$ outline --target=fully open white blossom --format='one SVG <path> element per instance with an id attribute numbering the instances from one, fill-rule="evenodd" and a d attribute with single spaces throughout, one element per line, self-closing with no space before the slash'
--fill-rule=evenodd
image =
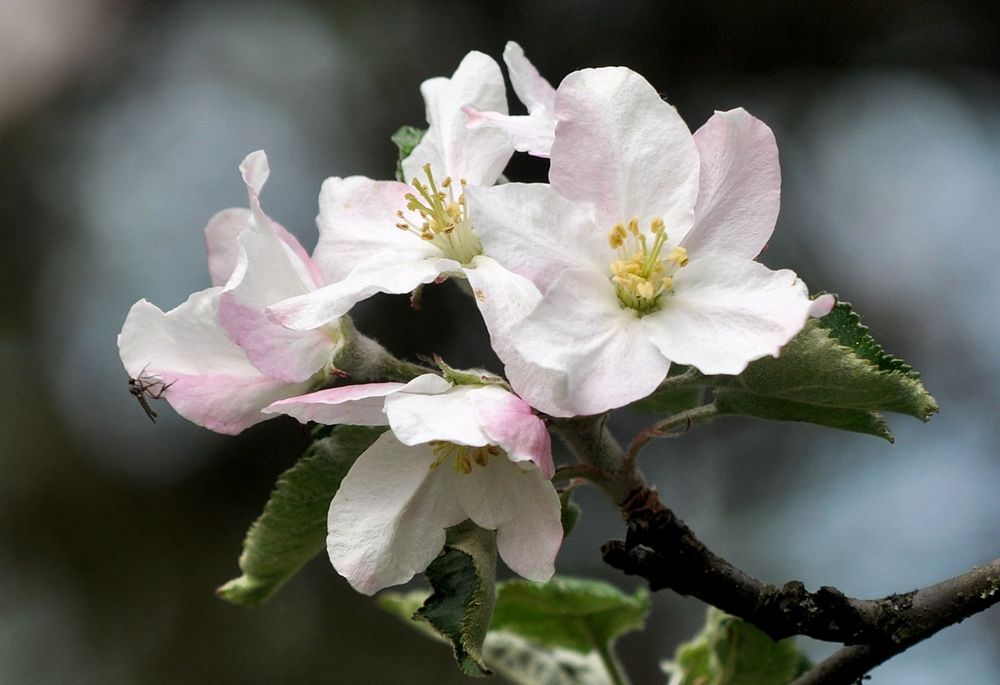
<path id="1" fill-rule="evenodd" d="M 181 415 L 198 424 L 218 432 L 233 434 L 270 417 L 260 410 L 278 399 L 303 394 L 325 374 L 324 369 L 344 344 L 337 321 L 314 330 L 293 331 L 272 323 L 262 312 L 267 305 L 316 288 L 323 281 L 320 272 L 295 238 L 260 210 L 259 193 L 269 174 L 266 156 L 260 151 L 249 154 L 239 167 L 248 191 L 250 208 L 226 209 L 212 217 L 205 230 L 212 287 L 193 294 L 186 302 L 166 313 L 144 299 L 132 306 L 118 339 L 121 358 L 130 376 L 151 385 L 152 391 L 166 399 Z"/>
<path id="2" fill-rule="evenodd" d="M 446 529 L 468 519 L 483 528 L 497 530 L 498 553 L 511 569 L 529 579 L 543 581 L 551 577 L 562 536 L 558 496 L 549 480 L 553 473 L 550 438 L 544 425 L 524 401 L 497 385 L 454 385 L 430 373 L 407 383 L 381 383 L 329 389 L 274 403 L 266 412 L 290 414 L 302 421 L 391 426 L 357 461 L 341 484 L 329 510 L 327 546 L 332 564 L 356 589 L 369 595 L 387 586 L 403 583 L 428 566 L 444 546 Z"/>
<path id="3" fill-rule="evenodd" d="M 470 267 L 483 249 L 468 217 L 465 194 L 468 187 L 494 184 L 514 152 L 508 134 L 493 128 L 469 129 L 463 107 L 469 105 L 485 109 L 506 112 L 505 86 L 497 63 L 485 54 L 470 51 L 451 78 L 432 78 L 420 86 L 426 103 L 428 131 L 401 166 L 407 183 L 374 180 L 359 176 L 326 179 L 320 192 L 318 224 L 320 238 L 313 255 L 328 284 L 312 293 L 290 299 L 269 308 L 275 321 L 297 330 L 316 328 L 344 314 L 356 303 L 377 293 L 409 293 L 419 286 Z"/>
<path id="4" fill-rule="evenodd" d="M 752 359 L 774 355 L 800 330 L 809 314 L 823 308 L 810 302 L 805 284 L 789 270 L 771 271 L 754 260 L 771 235 L 779 207 L 780 178 L 775 141 L 768 127 L 741 109 L 716 113 L 693 137 L 678 114 L 641 76 L 625 68 L 586 69 L 567 76 L 557 91 L 555 106 L 558 123 L 551 153 L 550 184 L 513 184 L 469 190 L 470 209 L 485 250 L 504 266 L 530 279 L 543 296 L 523 320 L 509 322 L 516 351 L 526 360 L 558 374 L 555 402 L 578 414 L 595 414 L 646 396 L 663 380 L 672 362 L 692 365 L 706 374 L 739 374 Z"/>

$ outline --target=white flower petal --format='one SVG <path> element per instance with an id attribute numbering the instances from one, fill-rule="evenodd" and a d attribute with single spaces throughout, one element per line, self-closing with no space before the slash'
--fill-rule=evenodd
<path id="1" fill-rule="evenodd" d="M 741 108 L 723 112 L 717 112 L 693 135 L 701 160 L 700 182 L 695 224 L 682 243 L 693 260 L 712 252 L 747 258 L 755 258 L 770 238 L 779 212 L 781 180 L 777 146 L 772 132 L 765 124 Z"/>
<path id="2" fill-rule="evenodd" d="M 402 389 L 405 384 L 392 382 L 362 384 L 326 389 L 276 402 L 264 408 L 263 412 L 267 414 L 286 414 L 294 417 L 304 424 L 311 421 L 328 425 L 348 424 L 353 425 L 387 425 L 387 419 L 384 411 L 385 397 Z"/>
<path id="3" fill-rule="evenodd" d="M 554 561 L 563 538 L 558 497 L 552 484 L 534 467 L 523 468 L 505 458 L 490 458 L 486 467 L 474 465 L 470 474 L 458 474 L 454 480 L 459 500 L 471 520 L 482 528 L 498 530 L 497 542 L 499 555 L 513 571 L 530 580 L 546 581 L 554 574 Z"/>
<path id="4" fill-rule="evenodd" d="M 689 130 L 674 108 L 664 101 L 652 86 L 638 74 L 625 67 L 578 70 L 566 77 L 557 90 L 556 102 L 557 128 L 551 155 L 550 180 L 554 189 L 571 200 L 594 207 L 601 240 L 616 223 L 636 217 L 644 229 L 653 217 L 661 216 L 672 239 L 678 242 L 692 224 L 698 188 L 699 164 L 698 154 Z"/>
<path id="5" fill-rule="evenodd" d="M 479 110 L 507 113 L 506 90 L 499 67 L 493 59 L 482 53 L 473 51 L 464 58 L 451 78 L 440 77 L 425 81 L 420 88 L 425 100 L 429 129 L 421 141 L 403 163 L 404 179 L 423 177 L 423 166 L 429 162 L 439 179 L 449 175 L 456 180 L 465 178 L 470 185 L 492 185 L 503 170 L 513 153 L 513 147 L 508 136 L 502 131 L 486 127 L 471 129 L 467 127 L 467 116 L 461 109 L 467 106 Z"/>
<path id="6" fill-rule="evenodd" d="M 441 550 L 445 541 L 445 529 L 461 522 L 467 517 L 456 496 L 454 482 L 456 475 L 450 467 L 430 468 L 435 458 L 429 446 L 404 447 L 390 432 L 385 432 L 362 454 L 344 479 L 329 508 L 327 550 L 333 566 L 358 591 L 370 595 L 385 587 L 403 583 L 425 569 Z"/>
<path id="7" fill-rule="evenodd" d="M 548 289 L 563 270 L 573 268 L 605 269 L 614 256 L 605 236 L 594 227 L 586 210 L 561 196 L 546 184 L 509 183 L 488 188 L 469 188 L 466 193 L 471 217 L 485 253 L 508 269 L 528 278 L 543 292 Z"/>
<path id="8" fill-rule="evenodd" d="M 561 373 L 563 377 L 559 404 L 579 415 L 597 414 L 644 397 L 654 390 L 666 375 L 670 364 L 647 339 L 648 335 L 641 321 L 633 311 L 621 308 L 611 281 L 597 271 L 567 270 L 560 277 L 529 316 L 521 324 L 515 346 L 526 360 Z"/>
<path id="9" fill-rule="evenodd" d="M 540 110 L 544 110 L 548 112 L 554 126 L 554 118 L 556 91 L 546 79 L 542 77 L 535 66 L 527 59 L 523 50 L 519 44 L 510 40 L 505 47 L 503 58 L 508 68 L 509 77 L 514 91 L 523 104 L 533 113 Z"/>
<path id="10" fill-rule="evenodd" d="M 559 405 L 557 401 L 562 376 L 558 373 L 527 362 L 516 349 L 514 343 L 518 326 L 540 301 L 541 295 L 536 287 L 527 279 L 504 268 L 494 260 L 485 256 L 474 257 L 472 268 L 463 268 L 489 332 L 493 349 L 505 367 L 505 373 L 514 391 L 530 405 L 552 416 L 571 416 L 572 412 Z"/>
<path id="11" fill-rule="evenodd" d="M 377 293 L 401 294 L 410 292 L 419 285 L 433 282 L 443 274 L 461 270 L 457 261 L 438 257 L 409 260 L 401 263 L 391 254 L 378 254 L 359 265 L 344 279 L 309 293 L 283 301 L 267 308 L 270 318 L 284 326 L 297 330 L 307 330 L 317 328 L 345 314 L 357 303 Z"/>
<path id="12" fill-rule="evenodd" d="M 186 302 L 166 313 L 143 299 L 133 305 L 118 338 L 119 351 L 125 368 L 132 377 L 154 378 L 169 386 L 161 394 L 178 413 L 197 424 L 221 433 L 234 434 L 269 417 L 261 413 L 261 409 L 277 400 L 302 393 L 308 388 L 308 383 L 289 383 L 264 376 L 251 364 L 242 350 L 228 338 L 218 326 L 216 316 L 221 288 L 212 288 L 192 294 Z"/>
<path id="13" fill-rule="evenodd" d="M 446 393 L 429 395 L 400 392 L 386 398 L 385 409 L 389 425 L 402 444 L 413 445 L 439 440 L 470 446 L 484 446 L 492 443 L 479 422 L 469 397 L 479 386 L 456 386 Z"/>
<path id="14" fill-rule="evenodd" d="M 471 128 L 490 127 L 502 131 L 508 135 L 514 150 L 542 158 L 548 158 L 554 138 L 555 130 L 555 119 L 550 112 L 539 110 L 528 115 L 506 115 L 493 112 L 481 112 L 469 106 L 462 109 L 468 117 L 467 125 Z"/>
<path id="15" fill-rule="evenodd" d="M 355 176 L 346 178 L 332 177 L 323 182 L 319 196 L 319 214 L 316 218 L 320 236 L 313 256 L 329 284 L 344 279 L 360 264 L 376 255 L 392 254 L 401 263 L 414 259 L 422 259 L 440 253 L 436 248 L 413 234 L 399 230 L 396 225 L 400 220 L 396 215 L 396 211 L 405 211 L 407 202 L 405 196 L 413 191 L 413 187 L 393 181 L 375 181 L 365 177 Z M 416 215 L 409 215 L 416 221 Z"/>
<path id="16" fill-rule="evenodd" d="M 470 128 L 485 126 L 497 128 L 508 134 L 515 149 L 539 157 L 548 158 L 554 138 L 556 125 L 555 112 L 555 90 L 526 58 L 522 49 L 516 42 L 507 42 L 504 54 L 512 87 L 521 101 L 528 109 L 529 115 L 512 116 L 493 111 L 480 111 L 473 107 L 464 107 L 463 111 L 468 115 L 468 124 Z"/>
<path id="17" fill-rule="evenodd" d="M 237 240 L 240 233 L 249 227 L 250 211 L 245 208 L 231 208 L 220 211 L 211 218 L 205 228 L 205 233 L 209 271 L 213 287 L 226 285 L 235 268 L 240 255 L 240 250 Z"/>
<path id="18" fill-rule="evenodd" d="M 739 374 L 752 361 L 768 355 L 778 356 L 780 350 L 803 326 L 812 306 L 805 284 L 790 270 L 772 271 L 755 261 L 713 254 L 710 259 L 692 261 L 675 275 L 673 296 L 665 296 L 661 310 L 642 318 L 650 340 L 666 358 L 678 363 L 692 365 L 705 374 Z"/>

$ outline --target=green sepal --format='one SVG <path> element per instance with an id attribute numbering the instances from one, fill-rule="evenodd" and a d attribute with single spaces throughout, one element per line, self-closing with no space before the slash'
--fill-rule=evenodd
<path id="1" fill-rule="evenodd" d="M 560 507 L 560 518 L 563 531 L 563 539 L 565 540 L 576 526 L 582 516 L 582 510 L 576 503 L 572 501 L 572 496 L 575 491 L 577 486 L 570 486 L 559 493 Z"/>
<path id="2" fill-rule="evenodd" d="M 280 476 L 263 512 L 248 530 L 238 564 L 243 574 L 217 589 L 217 596 L 235 604 L 254 606 L 271 596 L 310 559 L 323 550 L 327 533 L 327 512 L 341 482 L 359 455 L 366 450 L 386 428 L 380 427 L 340 426 L 332 428 L 323 426 L 312 435 L 317 438 L 295 465 Z"/>
<path id="3" fill-rule="evenodd" d="M 714 608 L 709 608 L 704 629 L 691 641 L 679 646 L 672 661 L 663 662 L 662 668 L 670 677 L 669 685 L 786 685 L 811 666 L 807 658 L 798 651 L 792 637 L 776 642 L 760 630 Z"/>
<path id="4" fill-rule="evenodd" d="M 507 631 L 542 646 L 567 649 L 582 653 L 602 649 L 623 633 L 641 628 L 650 607 L 649 593 L 644 589 L 638 589 L 634 595 L 627 595 L 608 583 L 567 577 L 556 577 L 544 584 L 516 580 L 499 583 L 497 590 L 497 602 L 491 629 Z"/>
<path id="5" fill-rule="evenodd" d="M 401 182 L 406 183 L 402 168 L 402 163 L 412 152 L 415 147 L 419 144 L 427 130 L 409 126 L 401 126 L 391 137 L 391 141 L 398 147 L 398 158 L 396 166 L 396 179 Z"/>
<path id="6" fill-rule="evenodd" d="M 426 569 L 425 574 L 433 589 L 433 593 L 413 615 L 414 619 L 426 621 L 451 644 L 460 670 L 468 676 L 482 676 L 491 674 L 483 659 L 482 648 L 492 618 L 495 602 L 496 532 L 478 527 L 469 520 L 448 530 L 447 540 L 443 552 Z"/>

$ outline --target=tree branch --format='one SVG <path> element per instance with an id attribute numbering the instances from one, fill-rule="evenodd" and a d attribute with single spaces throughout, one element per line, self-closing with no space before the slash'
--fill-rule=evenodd
<path id="1" fill-rule="evenodd" d="M 890 640 L 872 644 L 848 646 L 838 651 L 794 681 L 792 685 L 824 685 L 856 682 L 872 669 L 917 643 L 936 633 L 1000 602 L 1000 558 L 971 570 L 971 571 L 917 591 L 912 596 L 910 605 L 895 616 L 897 630 Z"/>
<path id="2" fill-rule="evenodd" d="M 935 632 L 1000 601 L 1000 560 L 925 589 L 873 600 L 854 599 L 829 586 L 809 593 L 799 580 L 778 587 L 757 580 L 711 552 L 680 519 L 663 505 L 654 491 L 641 487 L 620 506 L 629 524 L 626 541 L 609 541 L 602 549 L 606 563 L 627 573 L 645 578 L 653 591 L 669 587 L 680 594 L 694 596 L 756 626 L 776 640 L 797 634 L 866 648 L 846 651 L 843 660 L 858 664 L 862 675 L 868 659 L 879 663 Z M 851 682 L 847 680 L 806 680 L 810 683 Z"/>

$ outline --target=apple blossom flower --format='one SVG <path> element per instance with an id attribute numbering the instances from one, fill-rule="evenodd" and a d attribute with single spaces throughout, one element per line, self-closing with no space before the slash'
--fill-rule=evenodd
<path id="1" fill-rule="evenodd" d="M 508 115 L 504 112 L 481 111 L 467 105 L 464 109 L 469 119 L 468 127 L 495 127 L 507 132 L 516 150 L 544 158 L 549 158 L 556 127 L 555 106 L 555 90 L 551 85 L 526 58 L 523 49 L 515 42 L 511 41 L 506 44 L 503 56 L 514 91 L 528 110 L 528 115 Z"/>
<path id="2" fill-rule="evenodd" d="M 597 414 L 648 395 L 663 381 L 672 362 L 691 365 L 706 374 L 739 374 L 750 361 L 778 352 L 803 326 L 809 313 L 822 307 L 811 302 L 805 284 L 790 270 L 773 271 L 754 261 L 773 231 L 779 204 L 780 178 L 775 141 L 768 127 L 741 109 L 716 113 L 693 137 L 679 115 L 641 76 L 623 67 L 576 71 L 563 81 L 556 94 L 557 129 L 551 152 L 550 184 L 515 184 L 469 190 L 469 206 L 484 248 L 496 261 L 531 280 L 543 296 L 522 321 L 507 321 L 506 328 L 517 328 L 512 344 L 525 360 L 559 374 L 556 402 L 578 414 Z"/>
<path id="3" fill-rule="evenodd" d="M 269 321 L 261 310 L 268 304 L 315 288 L 323 282 L 318 270 L 296 239 L 261 211 L 258 195 L 269 174 L 266 156 L 260 151 L 248 155 L 239 166 L 249 194 L 249 209 L 227 209 L 215 215 L 205 228 L 209 267 L 213 287 L 192 294 L 185 303 L 166 313 L 144 299 L 132 306 L 118 339 L 121 359 L 131 377 L 155 380 L 157 391 L 186 419 L 220 433 L 234 434 L 270 417 L 260 411 L 276 400 L 306 393 L 326 376 L 325 368 L 344 345 L 337 322 L 317 330 L 291 331 Z"/>
<path id="4" fill-rule="evenodd" d="M 439 376 L 427 374 L 407 383 L 378 383 L 329 389 L 273 403 L 265 412 L 290 414 L 302 421 L 391 426 L 353 465 L 330 504 L 327 549 L 333 566 L 359 591 L 369 595 L 387 586 L 404 583 L 427 567 L 444 546 L 446 529 L 469 519 L 482 528 L 496 530 L 498 553 L 511 569 L 529 579 L 543 581 L 551 577 L 562 536 L 558 496 L 549 480 L 553 474 L 550 438 L 543 423 L 523 400 L 497 385 L 454 385 Z"/>
<path id="5" fill-rule="evenodd" d="M 466 187 L 494 184 L 514 151 L 507 133 L 493 128 L 468 129 L 462 107 L 468 105 L 506 113 L 505 87 L 497 62 L 480 52 L 469 52 L 451 78 L 433 78 L 422 83 L 429 128 L 419 144 L 402 163 L 403 173 L 412 182 L 378 181 L 359 176 L 326 179 L 320 192 L 319 241 L 313 255 L 328 285 L 268 308 L 274 320 L 294 330 L 314 329 L 344 314 L 356 303 L 377 293 L 409 293 L 419 286 L 453 274 L 461 274 L 483 250 L 469 220 L 465 198 Z"/>

